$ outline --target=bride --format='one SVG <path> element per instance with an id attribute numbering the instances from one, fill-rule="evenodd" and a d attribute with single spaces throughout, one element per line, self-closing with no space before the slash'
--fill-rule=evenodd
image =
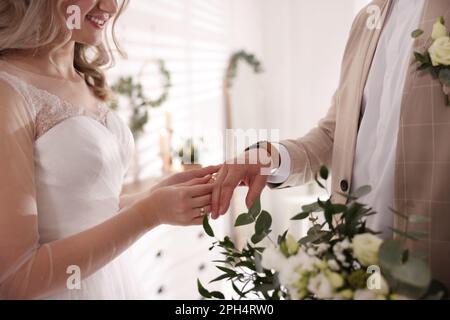
<path id="1" fill-rule="evenodd" d="M 103 41 L 107 25 L 111 24 L 113 34 L 116 20 L 127 4 L 126 0 L 120 3 L 116 0 L 1 0 L 0 5 L 0 174 L 0 299 L 120 299 L 143 298 L 139 293 L 139 283 L 133 278 L 132 263 L 127 257 L 127 249 L 144 234 L 161 224 L 181 225 L 185 226 L 200 224 L 204 215 L 210 211 L 212 184 L 208 183 L 212 174 L 218 171 L 219 167 L 211 167 L 173 176 L 141 194 L 121 195 L 122 184 L 134 143 L 130 131 L 105 105 L 109 98 L 109 91 L 101 68 L 108 65 L 111 59 L 108 43 Z M 81 13 L 81 28 L 70 31 L 66 25 L 68 5 L 78 5 Z M 73 271 L 77 269 L 81 277 L 79 285 L 69 286 Z"/>

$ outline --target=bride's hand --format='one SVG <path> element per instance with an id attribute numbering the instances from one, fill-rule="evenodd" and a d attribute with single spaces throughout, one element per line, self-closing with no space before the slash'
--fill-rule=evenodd
<path id="1" fill-rule="evenodd" d="M 177 185 L 189 182 L 195 179 L 203 178 L 209 175 L 215 174 L 221 169 L 222 165 L 216 166 L 211 166 L 199 169 L 175 174 L 163 180 L 149 189 L 139 193 L 133 194 L 125 194 L 121 195 L 120 200 L 120 208 L 128 207 L 128 206 L 132 205 L 138 201 L 146 198 L 159 189 L 170 186 Z"/>
<path id="2" fill-rule="evenodd" d="M 166 224 L 179 226 L 200 225 L 203 220 L 203 216 L 211 212 L 211 205 L 213 184 L 209 183 L 212 175 L 208 175 L 201 178 L 197 178 L 185 183 L 169 186 L 161 187 L 154 191 L 147 197 L 137 202 L 134 206 L 143 216 L 148 225 L 157 224 Z"/>
<path id="3" fill-rule="evenodd" d="M 195 170 L 188 171 L 174 174 L 152 187 L 151 192 L 155 191 L 160 188 L 175 185 L 182 184 L 198 178 L 202 178 L 208 175 L 211 175 L 218 172 L 221 169 L 222 165 L 216 166 L 211 166 Z"/>

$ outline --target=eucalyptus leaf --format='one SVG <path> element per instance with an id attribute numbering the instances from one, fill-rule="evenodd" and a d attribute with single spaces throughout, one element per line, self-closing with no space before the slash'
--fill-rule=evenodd
<path id="1" fill-rule="evenodd" d="M 223 300 L 225 299 L 224 295 L 221 292 L 215 291 L 211 292 L 210 293 L 211 297 L 218 299 Z"/>
<path id="2" fill-rule="evenodd" d="M 236 267 L 245 267 L 251 270 L 256 271 L 256 269 L 255 264 L 250 261 L 242 261 L 238 263 L 237 262 Z"/>
<path id="3" fill-rule="evenodd" d="M 208 299 L 212 298 L 212 296 L 210 292 L 204 288 L 199 279 L 197 279 L 197 284 L 198 290 L 201 296 Z"/>
<path id="4" fill-rule="evenodd" d="M 298 214 L 292 218 L 290 219 L 293 220 L 303 220 L 309 217 L 310 216 L 310 212 L 303 212 Z"/>
<path id="5" fill-rule="evenodd" d="M 252 243 L 256 244 L 260 242 L 266 237 L 270 234 L 271 230 L 266 231 L 268 232 L 264 232 L 257 234 L 253 235 L 251 238 Z"/>
<path id="6" fill-rule="evenodd" d="M 410 215 L 408 218 L 409 222 L 412 223 L 420 223 L 429 222 L 431 220 L 428 216 L 418 215 Z"/>
<path id="7" fill-rule="evenodd" d="M 218 277 L 210 281 L 209 283 L 212 283 L 226 279 L 228 279 L 231 277 L 227 274 L 223 274 Z"/>
<path id="8" fill-rule="evenodd" d="M 237 287 L 232 281 L 232 287 L 235 292 L 242 298 L 245 298 L 245 296 L 241 290 L 240 291 L 238 287 L 237 289 Z"/>
<path id="9" fill-rule="evenodd" d="M 441 69 L 439 73 L 439 79 L 443 85 L 450 86 L 450 69 Z"/>
<path id="10" fill-rule="evenodd" d="M 205 232 L 208 236 L 213 237 L 215 236 L 213 231 L 209 223 L 209 220 L 208 215 L 205 215 L 203 221 L 203 228 Z"/>
<path id="11" fill-rule="evenodd" d="M 255 221 L 253 217 L 250 215 L 246 213 L 242 213 L 244 214 L 239 215 L 235 223 L 235 227 L 243 226 L 251 224 Z"/>
<path id="12" fill-rule="evenodd" d="M 255 231 L 257 234 L 261 233 L 266 232 L 271 228 L 272 222 L 272 218 L 270 214 L 266 211 L 262 211 L 260 215 L 258 217 L 255 226 Z"/>
<path id="13" fill-rule="evenodd" d="M 323 180 L 327 180 L 329 176 L 329 171 L 327 167 L 323 166 L 320 169 L 320 176 Z"/>
<path id="14" fill-rule="evenodd" d="M 380 247 L 379 252 L 379 260 L 382 270 L 392 270 L 396 266 L 401 265 L 402 261 L 402 256 L 404 251 L 403 246 L 401 242 L 397 240 L 385 240 Z"/>
<path id="15" fill-rule="evenodd" d="M 407 220 L 409 219 L 408 215 L 405 214 L 398 211 L 393 208 L 389 208 L 390 211 L 399 217 L 404 219 Z"/>
<path id="16" fill-rule="evenodd" d="M 248 214 L 255 219 L 256 219 L 261 212 L 261 203 L 260 198 L 257 198 L 251 207 Z"/>
<path id="17" fill-rule="evenodd" d="M 405 238 L 417 241 L 424 238 L 428 236 L 429 235 L 425 232 L 417 231 L 412 231 L 406 232 L 399 230 L 395 228 L 390 228 L 394 233 Z"/>
<path id="18" fill-rule="evenodd" d="M 391 275 L 398 281 L 404 284 L 420 289 L 427 290 L 430 284 L 431 280 L 431 275 L 430 270 L 427 264 L 422 260 L 414 256 L 410 256 L 408 260 L 404 263 L 400 265 L 395 265 L 391 271 Z"/>
<path id="19" fill-rule="evenodd" d="M 277 242 L 279 246 L 281 243 L 285 242 L 287 236 L 288 230 L 286 230 L 282 235 L 278 237 L 278 241 Z"/>
<path id="20" fill-rule="evenodd" d="M 233 277 L 237 275 L 236 271 L 233 270 L 225 267 L 219 266 L 217 266 L 215 267 L 222 271 L 226 273 L 228 275 Z"/>
<path id="21" fill-rule="evenodd" d="M 357 197 L 355 198 L 360 198 L 369 194 L 372 190 L 371 186 L 363 186 L 359 188 L 353 193 L 352 192 L 352 196 Z"/>
<path id="22" fill-rule="evenodd" d="M 421 36 L 424 32 L 424 31 L 420 29 L 417 29 L 413 31 L 411 35 L 413 38 L 417 38 Z"/>
<path id="23" fill-rule="evenodd" d="M 322 209 L 317 202 L 315 202 L 310 204 L 302 206 L 302 211 L 305 212 L 318 212 L 322 211 Z"/>

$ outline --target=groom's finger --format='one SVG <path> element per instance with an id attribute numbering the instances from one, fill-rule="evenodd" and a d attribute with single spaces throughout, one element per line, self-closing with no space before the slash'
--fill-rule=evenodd
<path id="1" fill-rule="evenodd" d="M 249 190 L 247 194 L 246 200 L 246 204 L 249 209 L 252 206 L 256 199 L 260 197 L 262 192 L 266 185 L 267 180 L 267 176 L 263 175 L 257 175 L 251 182 L 249 186 Z"/>
<path id="2" fill-rule="evenodd" d="M 220 204 L 219 215 L 222 215 L 226 213 L 230 205 L 231 200 L 234 191 L 241 181 L 243 177 L 241 172 L 238 168 L 234 168 L 237 170 L 230 170 L 226 178 L 223 183 L 220 198 Z"/>

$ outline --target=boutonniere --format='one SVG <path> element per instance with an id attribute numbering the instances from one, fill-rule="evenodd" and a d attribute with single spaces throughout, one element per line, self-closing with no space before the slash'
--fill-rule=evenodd
<path id="1" fill-rule="evenodd" d="M 424 53 L 414 52 L 416 62 L 420 64 L 417 70 L 427 70 L 430 72 L 434 79 L 439 80 L 443 87 L 443 91 L 445 98 L 445 102 L 447 106 L 450 106 L 450 39 L 449 32 L 446 27 L 444 18 L 440 16 L 433 27 L 431 39 L 426 46 L 430 45 Z M 412 38 L 419 38 L 425 31 L 418 29 L 412 33 Z"/>

